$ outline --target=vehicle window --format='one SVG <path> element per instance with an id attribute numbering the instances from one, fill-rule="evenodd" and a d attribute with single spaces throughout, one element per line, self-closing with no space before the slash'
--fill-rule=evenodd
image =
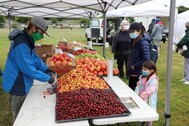
<path id="1" fill-rule="evenodd" d="M 93 26 L 91 27 L 99 27 L 100 25 L 99 20 L 93 20 L 91 25 Z"/>

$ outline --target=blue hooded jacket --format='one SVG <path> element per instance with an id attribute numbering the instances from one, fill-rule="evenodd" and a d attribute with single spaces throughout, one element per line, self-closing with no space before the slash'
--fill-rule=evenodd
<path id="1" fill-rule="evenodd" d="M 11 44 L 3 75 L 2 80 L 2 88 L 8 93 L 14 95 L 20 95 L 18 96 L 26 95 L 29 91 L 33 83 L 33 79 L 39 80 L 40 81 L 45 82 L 50 80 L 50 76 L 47 74 L 45 72 L 48 68 L 36 54 L 34 50 L 35 47 L 33 38 L 29 35 L 27 34 L 25 30 L 20 30 L 16 29 L 10 33 L 9 38 L 11 40 L 13 40 Z"/>
<path id="2" fill-rule="evenodd" d="M 140 76 L 142 72 L 142 65 L 146 60 L 150 60 L 149 44 L 149 40 L 150 42 L 151 40 L 150 36 L 149 36 L 144 33 L 143 38 L 138 41 L 134 46 L 133 44 L 133 40 L 132 42 L 131 53 L 130 53 L 127 65 L 128 70 L 127 70 L 130 76 L 131 75 L 135 75 Z M 134 66 L 134 70 L 131 69 L 132 64 Z"/>

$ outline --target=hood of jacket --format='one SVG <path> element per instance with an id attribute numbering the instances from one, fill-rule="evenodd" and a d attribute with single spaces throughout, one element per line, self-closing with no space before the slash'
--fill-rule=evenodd
<path id="1" fill-rule="evenodd" d="M 10 41 L 11 39 L 11 41 L 15 39 L 18 35 L 23 34 L 24 34 L 23 30 L 18 29 L 14 29 L 9 35 L 8 37 Z"/>
<path id="2" fill-rule="evenodd" d="M 144 33 L 143 36 L 142 40 L 145 41 L 146 41 L 150 43 L 152 40 L 152 38 L 146 33 Z"/>
<path id="3" fill-rule="evenodd" d="M 189 29 L 187 29 L 186 28 L 185 33 L 189 32 Z"/>

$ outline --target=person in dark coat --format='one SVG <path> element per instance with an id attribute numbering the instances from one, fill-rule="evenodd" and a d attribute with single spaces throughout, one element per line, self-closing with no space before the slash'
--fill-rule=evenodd
<path id="1" fill-rule="evenodd" d="M 152 20 L 148 27 L 148 31 L 147 31 L 149 35 L 151 35 L 153 27 L 154 27 L 156 21 L 157 20 L 153 19 Z"/>
<path id="2" fill-rule="evenodd" d="M 177 45 L 177 52 L 179 49 L 180 54 L 184 57 L 184 78 L 180 81 L 184 81 L 184 84 L 189 85 L 189 22 L 186 22 L 185 27 L 186 25 L 186 31 L 185 29 L 186 34 L 185 35 L 180 41 Z"/>
<path id="3" fill-rule="evenodd" d="M 136 85 L 139 80 L 139 76 L 141 75 L 142 71 L 142 64 L 146 61 L 150 59 L 149 45 L 148 40 L 149 42 L 150 37 L 145 35 L 140 23 L 136 22 L 134 23 L 132 23 L 129 29 L 129 35 L 131 39 L 131 50 L 128 61 L 127 68 L 129 76 L 129 87 L 133 90 L 135 90 Z"/>
<path id="4" fill-rule="evenodd" d="M 125 75 L 124 70 L 123 68 L 125 63 L 126 70 L 127 72 L 127 63 L 130 51 L 131 45 L 131 39 L 130 39 L 128 30 L 130 25 L 128 21 L 127 20 L 123 20 L 120 26 L 120 30 L 118 30 L 115 34 L 114 39 L 113 37 L 112 49 L 112 53 L 114 53 L 114 59 L 117 59 L 117 64 L 120 75 L 120 77 L 124 77 Z M 128 75 L 126 71 L 126 77 L 128 80 Z"/>

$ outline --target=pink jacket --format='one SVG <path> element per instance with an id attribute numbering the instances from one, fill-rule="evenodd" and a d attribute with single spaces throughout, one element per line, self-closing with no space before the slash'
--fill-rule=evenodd
<path id="1" fill-rule="evenodd" d="M 139 80 L 137 84 L 137 86 L 135 90 L 136 93 L 145 101 L 156 111 L 157 101 L 157 96 L 159 81 L 158 83 L 159 79 L 156 75 L 157 74 L 153 74 L 149 79 L 148 82 L 146 77 L 144 77 L 140 76 Z"/>

